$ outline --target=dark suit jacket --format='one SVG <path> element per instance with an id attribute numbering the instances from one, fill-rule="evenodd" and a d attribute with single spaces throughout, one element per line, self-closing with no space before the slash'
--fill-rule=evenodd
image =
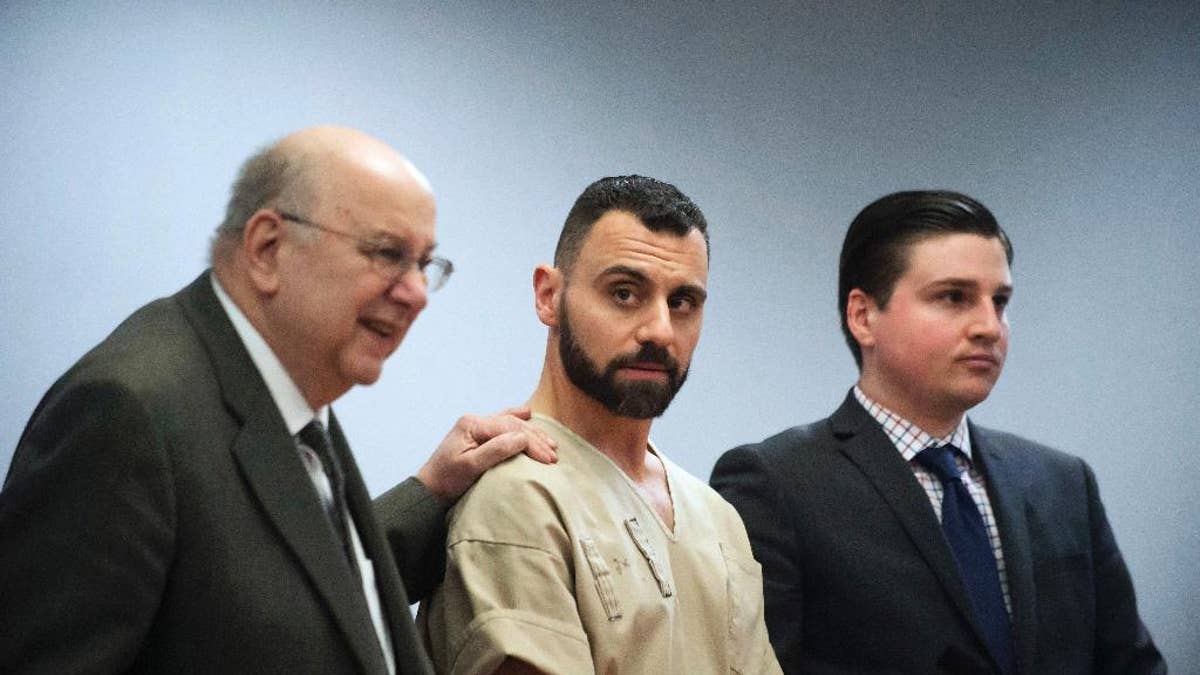
<path id="1" fill-rule="evenodd" d="M 19 442 L 0 499 L 0 672 L 384 673 L 382 653 L 363 596 L 269 392 L 218 301 L 206 273 L 177 294 L 140 308 L 56 382 L 39 404 Z M 431 672 L 411 618 L 406 592 L 373 513 L 372 504 L 340 428 L 331 417 L 330 433 L 345 469 L 348 505 L 375 571 L 400 673 Z M 394 541 L 407 569 L 420 571 L 427 552 L 443 548 L 437 532 L 445 510 L 414 479 L 392 492 L 391 503 L 429 540 Z M 436 574 L 410 574 L 414 590 L 437 582 Z"/>
<path id="2" fill-rule="evenodd" d="M 766 617 L 772 643 L 786 672 L 984 673 L 993 669 L 978 629 L 973 625 L 961 579 L 928 498 L 890 439 L 851 394 L 831 417 L 728 452 L 715 465 L 711 484 L 740 511 L 764 574 Z M 1064 675 L 1075 673 L 1161 673 L 1167 670 L 1137 614 L 1131 580 L 1105 516 L 1093 474 L 1083 461 L 1033 442 L 971 424 L 972 454 L 985 476 L 1000 532 L 1013 610 L 1014 637 L 1019 673 Z"/>

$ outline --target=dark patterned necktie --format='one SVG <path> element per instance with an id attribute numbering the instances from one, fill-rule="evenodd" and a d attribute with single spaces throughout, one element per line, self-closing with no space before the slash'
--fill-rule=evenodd
<path id="1" fill-rule="evenodd" d="M 926 449 L 917 454 L 916 459 L 921 465 L 938 477 L 944 488 L 942 503 L 942 528 L 959 568 L 976 619 L 983 631 L 987 645 L 1000 667 L 1001 673 L 1015 673 L 1015 663 L 1009 619 L 1000 585 L 996 559 L 981 515 L 966 486 L 961 479 L 961 473 L 953 454 L 959 450 L 950 444 Z"/>
<path id="2" fill-rule="evenodd" d="M 321 423 L 314 419 L 302 429 L 298 435 L 301 442 L 315 452 L 321 461 L 330 485 L 332 496 L 332 503 L 325 503 L 325 510 L 336 533 L 341 541 L 347 561 L 354 576 L 358 578 L 359 572 L 350 535 L 346 526 L 348 513 L 345 497 L 345 480 L 343 470 L 332 448 L 332 443 L 327 432 Z"/>

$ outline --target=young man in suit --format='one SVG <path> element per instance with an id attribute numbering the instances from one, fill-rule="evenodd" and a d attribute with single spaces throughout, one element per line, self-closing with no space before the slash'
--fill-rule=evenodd
<path id="1" fill-rule="evenodd" d="M 465 495 L 450 515 L 446 582 L 422 605 L 420 619 L 439 671 L 449 674 L 532 673 L 575 675 L 586 673 L 779 673 L 764 625 L 761 577 L 737 513 L 707 486 L 672 463 L 648 440 L 653 419 L 663 413 L 683 383 L 701 330 L 708 272 L 707 224 L 698 207 L 674 186 L 641 175 L 600 179 L 583 191 L 566 219 L 552 265 L 539 265 L 532 276 L 537 317 L 548 327 L 542 375 L 529 403 L 537 425 L 558 440 L 559 462 L 552 468 L 518 457 L 490 472 Z"/>
<path id="2" fill-rule="evenodd" d="M 127 672 L 216 673 L 430 673 L 430 665 L 414 629 L 408 600 L 439 580 L 445 508 L 485 467 L 523 449 L 549 460 L 553 442 L 514 415 L 462 418 L 416 476 L 380 498 L 395 528 L 385 537 L 330 404 L 355 384 L 371 384 L 451 267 L 433 254 L 435 205 L 429 186 L 419 171 L 387 145 L 356 130 L 323 126 L 297 132 L 252 157 L 245 163 L 212 246 L 212 268 L 178 293 L 140 308 L 58 380 L 39 404 L 19 442 L 0 499 L 0 673 Z"/>
<path id="3" fill-rule="evenodd" d="M 1012 293 L 1010 240 L 983 204 L 954 192 L 922 191 L 887 195 L 865 208 L 851 224 L 841 251 L 838 300 L 846 339 L 860 368 L 860 379 L 831 417 L 725 453 L 714 468 L 711 484 L 740 511 L 764 574 L 768 629 L 785 671 L 796 673 L 1163 673 L 1167 669 L 1137 613 L 1132 584 L 1105 515 L 1092 471 L 1082 460 L 1028 440 L 975 425 L 965 413 L 987 397 L 1004 367 L 1009 331 L 1005 310 Z"/>

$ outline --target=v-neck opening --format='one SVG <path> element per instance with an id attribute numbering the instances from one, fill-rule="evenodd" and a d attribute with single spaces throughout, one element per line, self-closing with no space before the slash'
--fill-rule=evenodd
<path id="1" fill-rule="evenodd" d="M 680 511 L 674 498 L 676 493 L 672 471 L 666 459 L 651 441 L 647 440 L 647 451 L 655 456 L 662 466 L 667 486 L 668 497 L 674 518 L 674 528 L 668 527 L 661 515 L 647 496 L 630 476 L 610 457 L 557 420 L 541 413 L 533 413 L 532 417 L 553 425 L 571 438 L 582 448 L 595 454 L 608 463 L 625 482 L 629 488 L 646 509 L 651 514 L 666 537 L 673 543 L 678 540 L 677 533 L 681 526 Z"/>

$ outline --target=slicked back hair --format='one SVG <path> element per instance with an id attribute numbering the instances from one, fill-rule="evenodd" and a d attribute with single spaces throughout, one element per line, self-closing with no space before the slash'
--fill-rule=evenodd
<path id="1" fill-rule="evenodd" d="M 855 287 L 873 298 L 880 308 L 886 308 L 896 284 L 907 270 L 909 252 L 914 244 L 938 236 L 963 233 L 998 239 L 1003 246 L 1008 264 L 1012 264 L 1013 250 L 1007 234 L 985 206 L 969 196 L 954 191 L 927 190 L 898 192 L 881 197 L 866 207 L 855 217 L 846 234 L 839 261 L 838 303 L 842 329 L 847 343 L 860 370 L 862 365 L 861 347 L 848 329 L 847 302 L 850 293 Z"/>
<path id="2" fill-rule="evenodd" d="M 706 219 L 696 204 L 673 185 L 652 178 L 635 175 L 602 178 L 589 185 L 576 200 L 565 221 L 555 252 L 554 265 L 568 275 L 592 226 L 606 213 L 614 210 L 627 212 L 636 216 L 647 229 L 657 232 L 667 231 L 682 237 L 694 229 L 703 235 L 707 254 L 709 245 Z"/>
<path id="3" fill-rule="evenodd" d="M 310 160 L 279 149 L 277 144 L 273 144 L 253 154 L 244 162 L 232 187 L 225 217 L 215 230 L 210 247 L 210 263 L 216 264 L 224 253 L 241 235 L 246 223 L 255 212 L 262 208 L 273 207 L 306 213 L 311 210 L 313 195 L 310 183 Z"/>

